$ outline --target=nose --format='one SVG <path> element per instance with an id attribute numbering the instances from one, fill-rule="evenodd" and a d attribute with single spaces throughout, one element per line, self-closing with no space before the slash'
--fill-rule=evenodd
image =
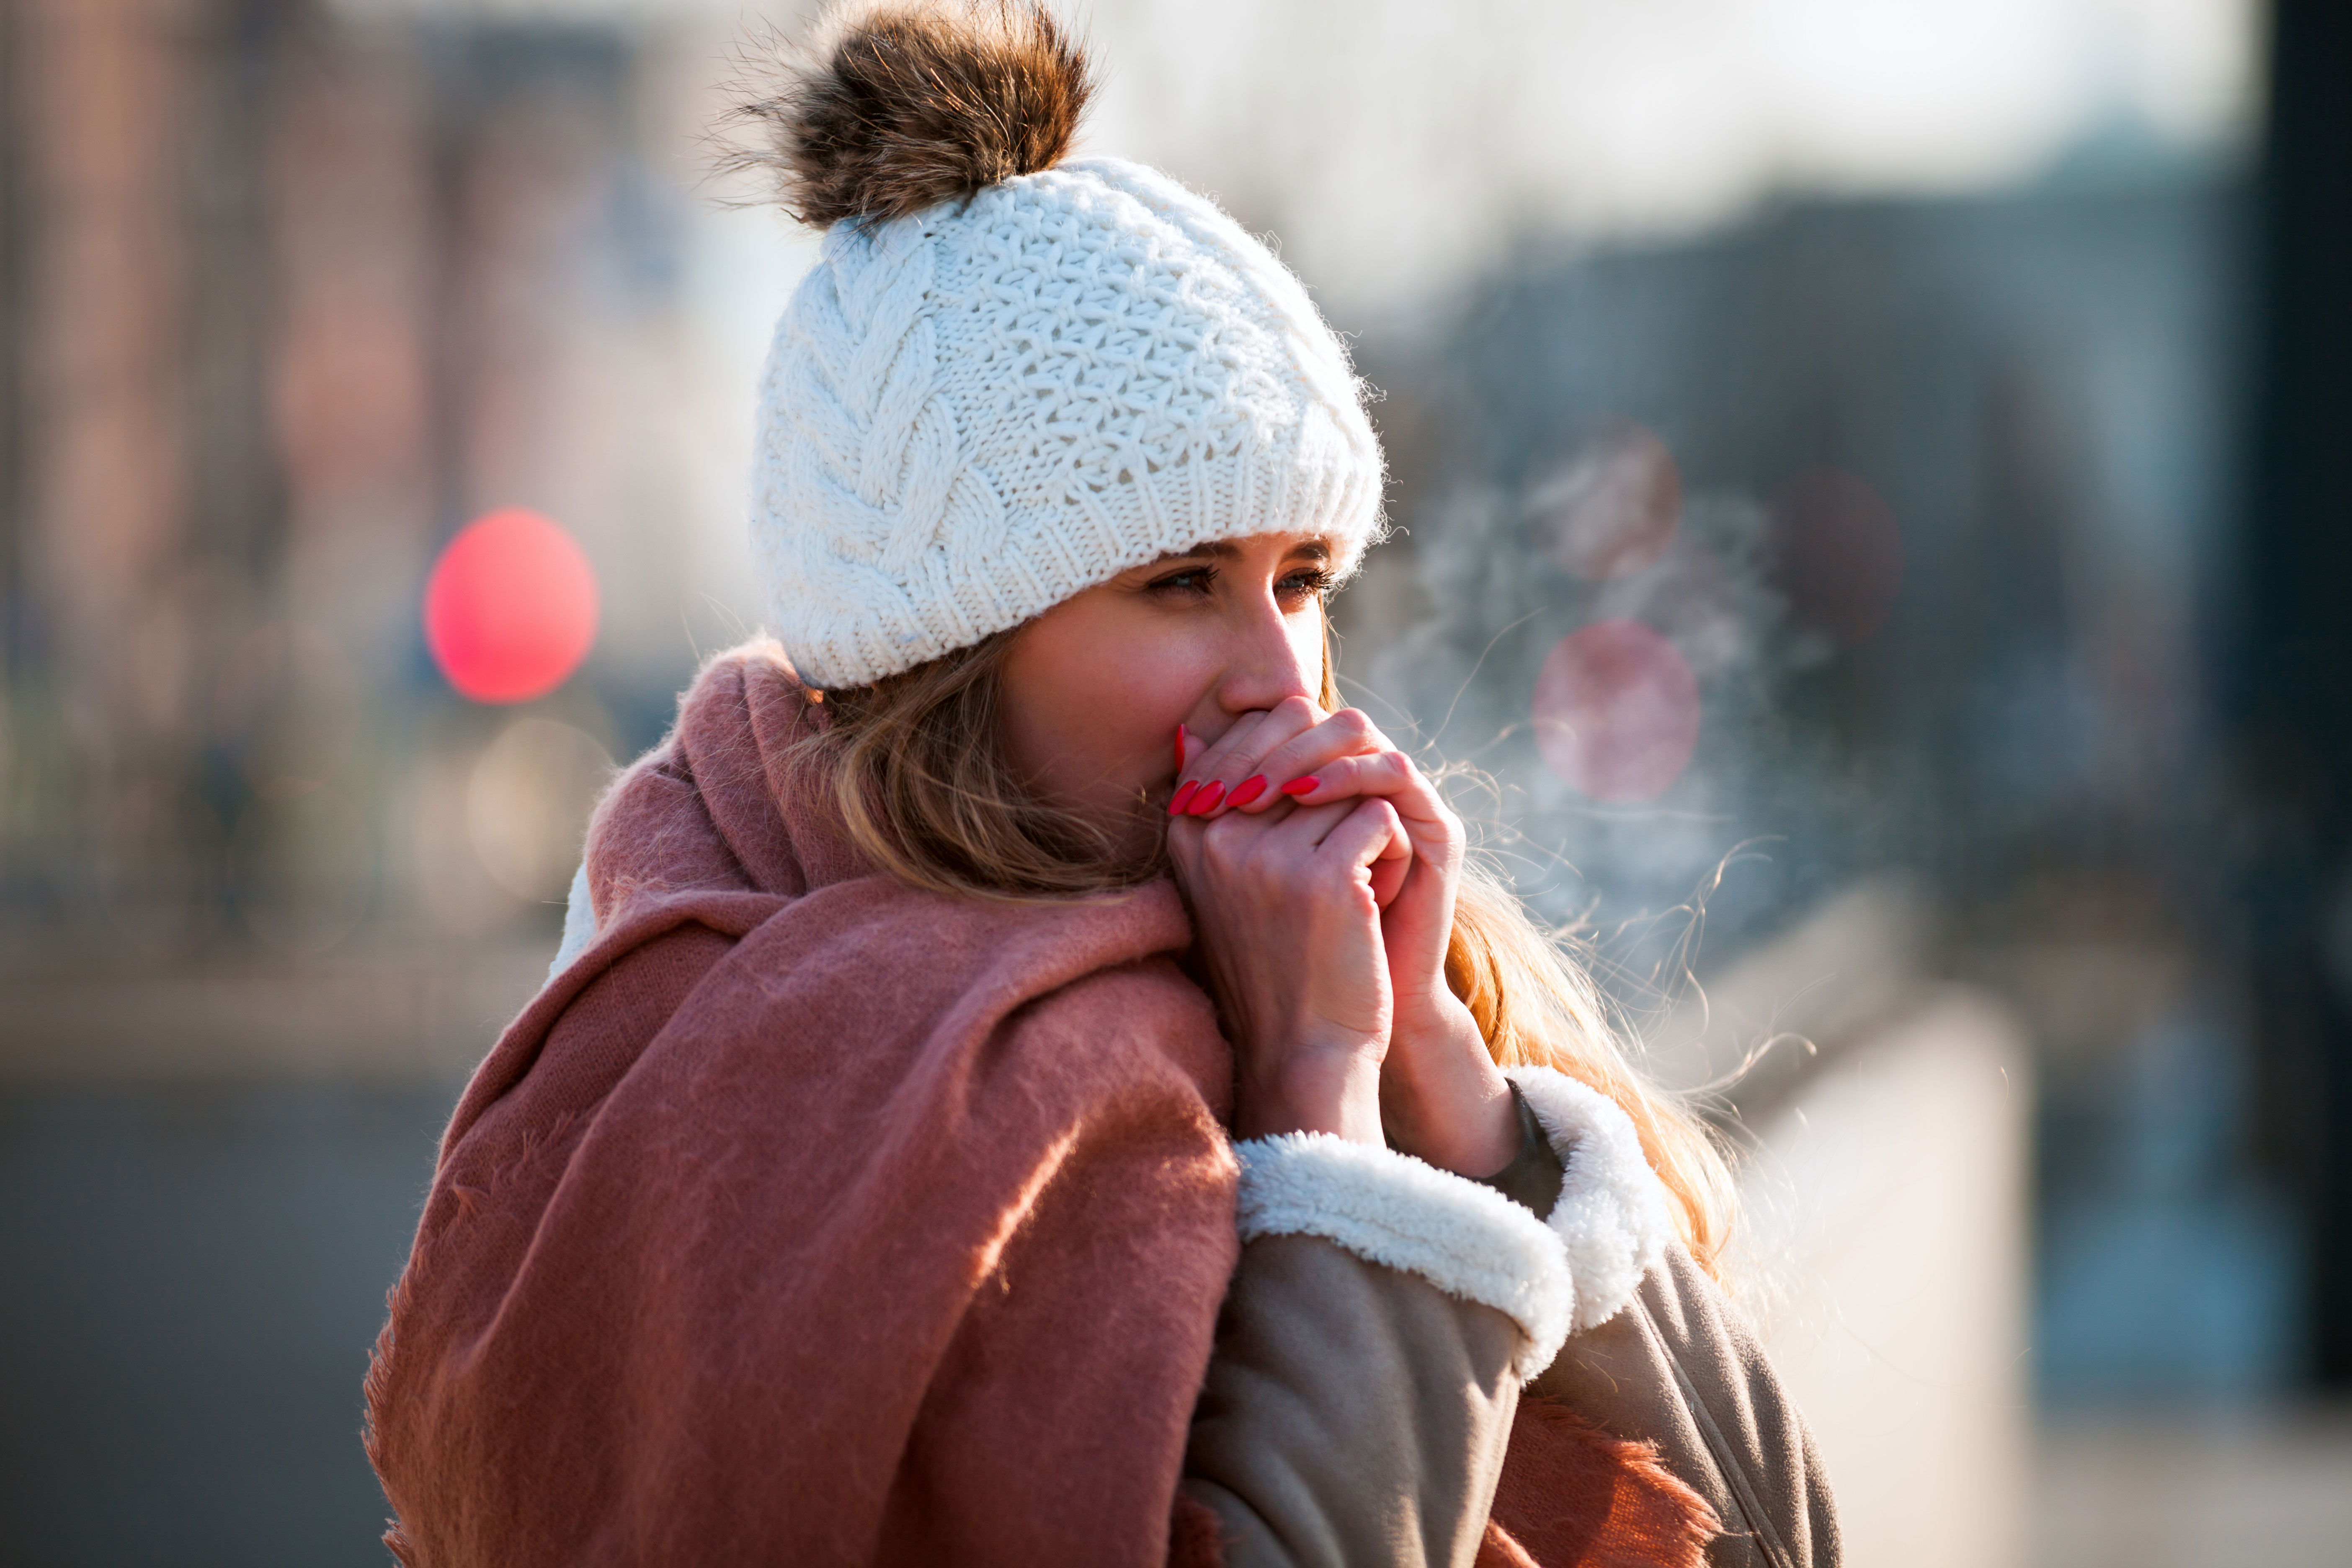
<path id="1" fill-rule="evenodd" d="M 1250 595 L 1229 615 L 1226 658 L 1215 689 L 1218 708 L 1232 715 L 1269 709 L 1291 696 L 1301 696 L 1313 702 L 1321 689 L 1323 626 L 1321 615 L 1286 615 L 1271 594 Z"/>

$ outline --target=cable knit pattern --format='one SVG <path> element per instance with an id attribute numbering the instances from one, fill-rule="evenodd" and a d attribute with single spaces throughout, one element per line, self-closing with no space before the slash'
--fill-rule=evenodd
<path id="1" fill-rule="evenodd" d="M 1152 170 L 1121 160 L 1098 158 L 1014 178 L 917 216 L 868 226 L 835 224 L 778 325 L 762 385 L 751 529 L 772 627 L 805 679 L 825 687 L 868 683 L 979 640 L 1130 567 L 1212 539 L 1286 530 L 1328 535 L 1344 576 L 1377 531 L 1382 463 L 1345 352 L 1292 274 L 1213 204 Z"/>
<path id="2" fill-rule="evenodd" d="M 1643 1276 L 1659 1262 L 1675 1230 L 1667 1193 L 1643 1152 L 1636 1130 L 1623 1110 L 1606 1095 L 1554 1069 L 1537 1066 L 1507 1068 L 1562 1160 L 1562 1189 L 1547 1222 L 1564 1247 L 1575 1296 L 1571 1331 L 1584 1331 L 1612 1319 L 1631 1300 Z"/>
<path id="3" fill-rule="evenodd" d="M 1484 1304 L 1515 1320 L 1525 1336 L 1514 1368 L 1525 1379 L 1549 1364 L 1568 1332 L 1571 1289 L 1558 1242 L 1525 1207 L 1488 1188 L 1398 1152 L 1320 1133 L 1300 1132 L 1252 1140 L 1234 1146 L 1242 1168 L 1236 1221 L 1244 1243 L 1266 1235 L 1305 1234 L 1321 1237 L 1373 1263 L 1418 1274 L 1456 1298 Z"/>

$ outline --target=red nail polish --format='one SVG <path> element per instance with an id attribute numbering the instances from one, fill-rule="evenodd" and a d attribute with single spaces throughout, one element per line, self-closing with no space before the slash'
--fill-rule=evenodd
<path id="1" fill-rule="evenodd" d="M 1293 780 L 1281 786 L 1280 793 L 1286 795 L 1298 796 L 1310 793 L 1319 786 L 1319 777 L 1309 775 Z"/>
<path id="2" fill-rule="evenodd" d="M 1189 803 L 1201 786 L 1195 780 L 1181 785 L 1175 793 L 1169 805 L 1169 813 L 1171 816 L 1183 815 Z"/>
<path id="3" fill-rule="evenodd" d="M 1180 773 L 1184 765 L 1186 728 L 1181 721 L 1175 730 L 1174 752 L 1175 767 Z"/>
<path id="4" fill-rule="evenodd" d="M 1205 816 L 1214 809 L 1224 797 L 1225 790 L 1221 781 L 1210 781 L 1193 798 L 1188 809 L 1192 816 Z"/>
<path id="5" fill-rule="evenodd" d="M 1256 799 L 1266 788 L 1267 782 L 1264 774 L 1256 774 L 1246 780 L 1234 789 L 1227 800 L 1227 805 L 1234 807 L 1243 806 Z"/>

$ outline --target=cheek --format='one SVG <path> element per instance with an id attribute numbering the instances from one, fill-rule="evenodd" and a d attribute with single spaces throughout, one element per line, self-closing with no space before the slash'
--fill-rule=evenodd
<path id="1" fill-rule="evenodd" d="M 1122 795 L 1164 780 L 1173 769 L 1173 731 L 1196 705 L 1205 679 L 1170 639 L 1131 634 L 1113 618 L 1060 615 L 1059 609 L 1033 623 L 1017 637 L 1004 667 L 1003 719 L 1007 756 L 1018 772 L 1074 802 Z"/>

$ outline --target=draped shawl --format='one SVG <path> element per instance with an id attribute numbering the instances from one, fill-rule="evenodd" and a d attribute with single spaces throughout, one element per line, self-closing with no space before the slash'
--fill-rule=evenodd
<path id="1" fill-rule="evenodd" d="M 1165 880 L 1120 895 L 1036 904 L 952 898 L 899 884 L 862 859 L 793 758 L 793 743 L 825 720 L 772 643 L 714 659 L 684 699 L 672 734 L 619 778 L 593 819 L 586 858 L 599 934 L 506 1028 L 457 1104 L 367 1383 L 369 1450 L 397 1517 L 387 1541 L 404 1563 L 443 1568 L 643 1563 L 1216 1563 L 1213 1519 L 1178 1493 L 1188 1426 L 1236 1253 L 1230 1057 L 1209 1000 L 1177 964 L 1192 938 L 1181 900 Z M 1644 1451 L 1535 1400 L 1524 1403 L 1482 1564 L 1689 1562 L 1678 1488 Z"/>

